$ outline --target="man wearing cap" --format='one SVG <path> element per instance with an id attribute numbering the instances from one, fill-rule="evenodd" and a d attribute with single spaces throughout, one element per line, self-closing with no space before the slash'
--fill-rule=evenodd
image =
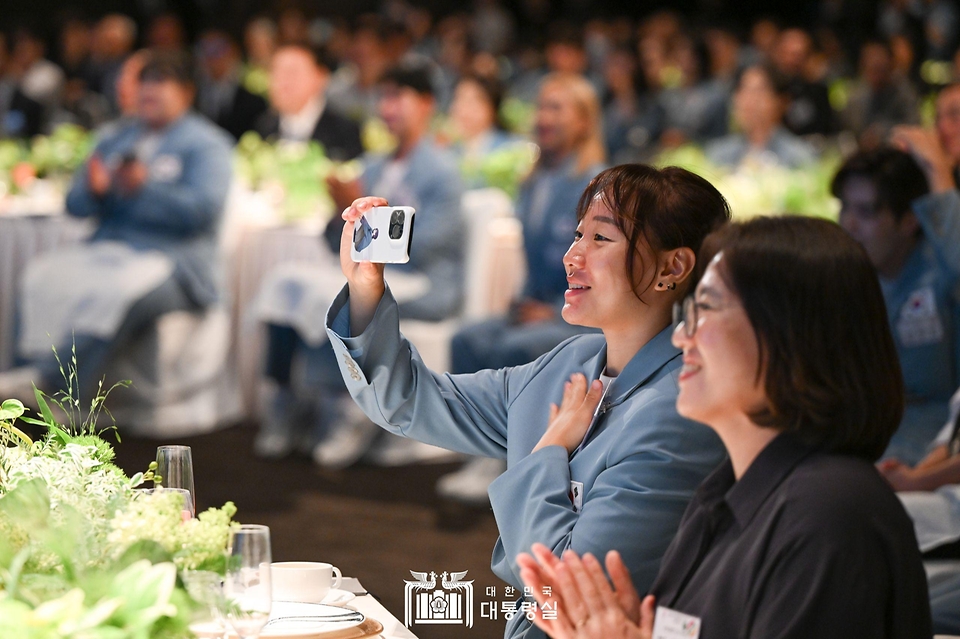
<path id="1" fill-rule="evenodd" d="M 329 55 L 321 49 L 298 44 L 290 44 L 281 47 L 274 53 L 271 63 L 269 95 L 271 110 L 262 116 L 257 123 L 257 131 L 265 138 L 277 138 L 290 141 L 304 141 L 313 140 L 322 144 L 328 157 L 337 161 L 351 160 L 363 152 L 358 124 L 327 106 L 325 95 L 332 71 L 335 65 Z"/>
<path id="2" fill-rule="evenodd" d="M 191 112 L 194 93 L 191 68 L 185 56 L 177 53 L 150 53 L 141 71 L 137 116 L 124 122 L 100 140 L 90 158 L 76 173 L 67 200 L 67 210 L 73 216 L 93 219 L 98 223 L 89 243 L 47 254 L 30 263 L 21 284 L 18 305 L 18 357 L 25 366 L 0 375 L 0 393 L 5 397 L 32 397 L 31 381 L 42 389 L 53 390 L 63 383 L 51 345 L 66 359 L 75 343 L 80 392 L 85 402 L 96 389 L 111 355 L 127 345 L 157 318 L 170 311 L 198 309 L 213 304 L 220 296 L 217 238 L 232 171 L 231 142 L 227 135 L 206 119 Z"/>
<path id="3" fill-rule="evenodd" d="M 260 319 L 268 325 L 268 343 L 263 418 L 254 451 L 265 457 L 282 457 L 298 447 L 311 455 L 317 464 L 334 469 L 357 462 L 376 437 L 389 436 L 366 418 L 346 391 L 333 350 L 324 331 L 324 314 L 344 282 L 338 259 L 341 220 L 338 215 L 327 230 L 332 250 L 326 264 L 305 269 L 294 265 L 280 268 L 265 282 L 258 306 Z M 456 160 L 435 144 L 428 134 L 435 103 L 430 69 L 422 64 L 402 64 L 387 71 L 380 80 L 379 114 L 398 143 L 392 154 L 365 157 L 366 168 L 360 179 L 352 182 L 328 182 L 339 211 L 361 195 L 384 196 L 391 204 L 412 206 L 416 213 L 409 263 L 388 265 L 386 277 L 400 303 L 402 318 L 437 321 L 458 313 L 462 302 L 465 225 L 460 212 L 462 189 Z"/>

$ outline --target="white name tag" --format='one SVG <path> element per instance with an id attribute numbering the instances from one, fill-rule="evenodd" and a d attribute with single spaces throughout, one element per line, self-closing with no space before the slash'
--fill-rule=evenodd
<path id="1" fill-rule="evenodd" d="M 701 622 L 700 618 L 685 614 L 665 607 L 659 606 L 656 611 L 652 635 L 652 639 L 698 639 L 700 632 Z"/>
<path id="2" fill-rule="evenodd" d="M 152 163 L 150 169 L 151 177 L 156 180 L 162 182 L 175 182 L 181 177 L 183 168 L 182 163 L 178 157 L 171 155 L 160 155 L 155 158 Z"/>
<path id="3" fill-rule="evenodd" d="M 570 496 L 573 506 L 574 512 L 578 513 L 582 510 L 583 496 L 583 482 L 571 481 Z"/>

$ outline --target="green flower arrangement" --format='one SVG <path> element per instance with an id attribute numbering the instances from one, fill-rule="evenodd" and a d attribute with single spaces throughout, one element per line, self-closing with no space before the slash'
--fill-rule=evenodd
<path id="1" fill-rule="evenodd" d="M 178 493 L 158 491 L 146 495 L 136 489 L 146 481 L 162 479 L 154 475 L 155 463 L 145 472 L 129 477 L 113 463 L 114 449 L 94 426 L 110 390 L 98 393 L 82 423 L 76 417 L 80 402 L 69 392 L 50 397 L 35 391 L 42 419 L 26 418 L 23 403 L 10 399 L 0 404 L 0 636 L 30 639 L 180 639 L 192 636 L 187 625 L 196 604 L 177 578 L 181 571 L 195 570 L 226 571 L 225 552 L 236 509 L 232 502 L 200 514 L 197 518 L 182 522 L 182 498 Z M 35 442 L 15 424 L 19 421 L 46 428 L 46 434 Z M 65 376 L 72 391 L 75 387 L 74 372 Z M 54 419 L 54 409 L 67 416 L 61 423 Z"/>
<path id="2" fill-rule="evenodd" d="M 515 198 L 521 182 L 528 176 L 539 156 L 539 148 L 535 144 L 527 142 L 505 145 L 501 148 L 486 154 L 478 159 L 465 159 L 461 164 L 461 173 L 466 184 L 476 187 L 496 187 L 505 191 L 511 198 Z"/>
<path id="3" fill-rule="evenodd" d="M 721 167 L 709 161 L 702 149 L 693 145 L 685 145 L 660 154 L 655 161 L 656 166 L 678 166 L 689 170 L 709 180 L 729 202 L 734 219 L 748 219 L 756 216 L 790 214 L 824 218 L 836 221 L 839 215 L 839 203 L 830 191 L 830 184 L 841 163 L 839 153 L 827 151 L 818 162 L 799 169 L 791 169 L 777 165 L 755 162 L 746 162 L 735 168 Z"/>
<path id="4" fill-rule="evenodd" d="M 284 221 L 290 222 L 318 217 L 328 217 L 333 211 L 333 202 L 326 185 L 326 178 L 332 175 L 343 181 L 358 177 L 360 173 L 360 162 L 336 163 L 327 157 L 322 146 L 314 141 L 306 143 L 275 142 L 263 139 L 256 132 L 248 132 L 241 137 L 235 149 L 235 156 L 237 173 L 250 189 L 271 191 L 280 205 Z"/>

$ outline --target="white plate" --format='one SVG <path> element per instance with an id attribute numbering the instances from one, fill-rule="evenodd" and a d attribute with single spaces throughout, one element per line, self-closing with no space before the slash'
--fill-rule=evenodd
<path id="1" fill-rule="evenodd" d="M 293 602 L 280 600 L 274 600 L 274 603 L 301 603 L 308 604 L 317 603 L 330 606 L 342 606 L 356 598 L 356 595 L 348 591 L 340 589 L 330 589 L 329 591 L 320 602 L 302 601 L 297 601 Z"/>
<path id="2" fill-rule="evenodd" d="M 360 613 L 356 613 L 355 618 L 348 621 L 327 619 L 323 618 L 355 611 L 329 605 L 291 602 L 273 602 L 270 620 L 278 619 L 264 627 L 260 635 L 263 639 L 272 638 L 278 639 L 283 638 L 312 637 L 322 633 L 338 631 L 361 625 L 366 618 Z M 280 619 L 285 617 L 301 617 L 305 619 Z M 235 633 L 231 632 L 228 637 L 236 637 Z"/>

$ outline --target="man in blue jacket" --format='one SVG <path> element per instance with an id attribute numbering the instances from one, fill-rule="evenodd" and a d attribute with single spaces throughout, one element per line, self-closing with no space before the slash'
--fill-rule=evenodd
<path id="1" fill-rule="evenodd" d="M 263 418 L 254 451 L 261 457 L 280 458 L 298 449 L 311 454 L 316 464 L 329 468 L 343 468 L 356 462 L 383 432 L 365 417 L 348 394 L 323 325 L 324 313 L 344 281 L 337 265 L 292 265 L 280 265 L 267 279 L 261 291 L 258 316 L 267 324 L 268 338 Z M 465 226 L 461 213 L 462 187 L 455 159 L 433 142 L 428 132 L 436 104 L 430 70 L 421 64 L 405 63 L 388 70 L 380 80 L 379 114 L 397 141 L 397 148 L 388 155 L 364 157 L 366 167 L 359 181 L 347 182 L 330 181 L 331 192 L 338 207 L 344 207 L 362 194 L 375 194 L 417 209 L 409 263 L 390 265 L 386 276 L 396 287 L 405 279 L 411 292 L 400 304 L 401 317 L 434 322 L 456 314 L 462 305 Z M 342 221 L 337 215 L 327 234 L 339 243 Z"/>
<path id="2" fill-rule="evenodd" d="M 109 357 L 161 315 L 174 310 L 199 309 L 215 302 L 221 297 L 217 239 L 232 173 L 231 142 L 225 133 L 190 110 L 194 95 L 192 72 L 187 58 L 178 54 L 151 54 L 141 72 L 138 115 L 102 139 L 84 166 L 78 170 L 67 198 L 67 211 L 76 217 L 93 218 L 98 223 L 89 244 L 43 256 L 30 265 L 20 288 L 18 354 L 25 366 L 0 376 L 0 390 L 5 396 L 30 397 L 30 382 L 51 390 L 61 383 L 59 367 L 49 348 L 55 345 L 64 358 L 75 343 L 81 395 L 89 397 L 104 373 Z"/>

